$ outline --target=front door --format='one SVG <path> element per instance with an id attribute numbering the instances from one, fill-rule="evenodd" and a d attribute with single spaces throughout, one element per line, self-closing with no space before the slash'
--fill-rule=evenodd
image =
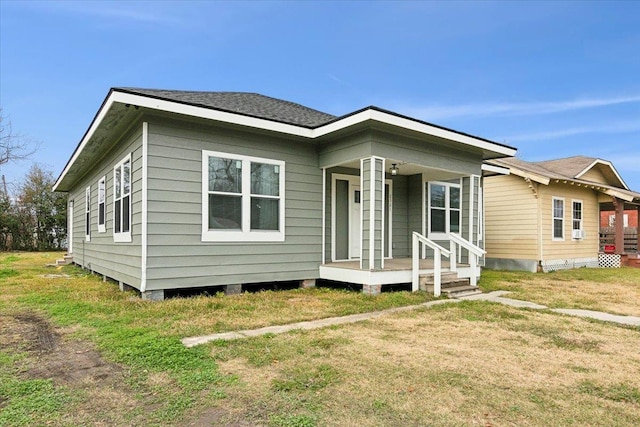
<path id="1" fill-rule="evenodd" d="M 350 209 L 349 222 L 349 259 L 360 259 L 360 254 L 362 237 L 361 232 L 362 232 L 361 219 L 361 196 L 360 185 L 351 183 L 350 185 L 349 202 Z"/>

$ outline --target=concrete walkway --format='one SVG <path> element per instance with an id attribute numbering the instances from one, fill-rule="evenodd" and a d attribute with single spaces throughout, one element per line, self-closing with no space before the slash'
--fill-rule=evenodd
<path id="1" fill-rule="evenodd" d="M 502 296 L 511 293 L 507 291 L 496 291 L 485 294 L 477 294 L 456 299 L 436 300 L 417 305 L 398 307 L 379 311 L 300 322 L 284 325 L 270 326 L 257 329 L 245 330 L 185 338 L 181 341 L 187 348 L 217 340 L 230 340 L 272 334 L 278 334 L 296 330 L 308 330 L 363 321 L 390 314 L 414 310 L 422 308 L 427 308 L 438 305 L 459 302 L 465 300 L 494 302 L 513 307 L 541 310 L 549 308 L 546 306 L 526 301 L 507 298 Z M 562 314 L 633 326 L 640 326 L 640 317 L 615 315 L 607 313 L 588 310 L 572 309 L 550 309 L 550 311 Z"/>
<path id="2" fill-rule="evenodd" d="M 385 310 L 357 314 L 337 317 L 333 317 L 309 321 L 306 321 L 283 325 L 271 326 L 255 329 L 213 334 L 204 336 L 189 337 L 182 339 L 182 343 L 187 347 L 191 347 L 212 341 L 219 340 L 229 340 L 271 334 L 278 334 L 287 332 L 298 329 L 307 330 L 320 328 L 337 325 L 359 322 L 379 317 L 384 315 L 414 310 L 421 308 L 428 308 L 437 305 L 459 302 L 461 301 L 450 299 L 448 300 L 436 300 L 417 305 L 397 307 Z"/>

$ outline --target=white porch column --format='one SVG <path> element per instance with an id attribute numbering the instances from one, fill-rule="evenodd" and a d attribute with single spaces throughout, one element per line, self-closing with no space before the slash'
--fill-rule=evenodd
<path id="1" fill-rule="evenodd" d="M 361 269 L 375 270 L 384 268 L 384 252 L 385 238 L 384 234 L 385 212 L 385 159 L 373 156 L 361 160 L 361 207 L 362 213 L 361 217 L 362 229 L 361 262 Z"/>

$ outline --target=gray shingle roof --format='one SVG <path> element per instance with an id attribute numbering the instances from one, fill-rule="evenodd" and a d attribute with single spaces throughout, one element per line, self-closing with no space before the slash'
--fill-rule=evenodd
<path id="1" fill-rule="evenodd" d="M 300 126 L 311 128 L 317 127 L 336 119 L 336 116 L 312 109 L 299 104 L 254 93 L 240 92 L 210 92 L 129 88 L 114 88 L 114 90 L 197 106 L 229 112 Z"/>

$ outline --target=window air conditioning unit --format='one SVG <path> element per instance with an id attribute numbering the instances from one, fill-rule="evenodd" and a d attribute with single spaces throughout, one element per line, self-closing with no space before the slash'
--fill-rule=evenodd
<path id="1" fill-rule="evenodd" d="M 575 239 L 582 239 L 586 237 L 586 232 L 583 230 L 572 230 L 572 238 Z"/>

